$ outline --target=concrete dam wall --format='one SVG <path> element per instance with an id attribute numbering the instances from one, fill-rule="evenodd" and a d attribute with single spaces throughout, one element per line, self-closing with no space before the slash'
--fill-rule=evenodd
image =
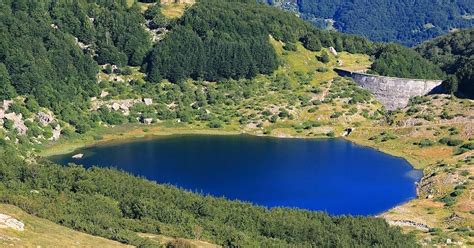
<path id="1" fill-rule="evenodd" d="M 390 77 L 367 74 L 340 69 L 334 69 L 341 76 L 347 76 L 352 78 L 357 84 L 373 93 L 378 101 L 379 101 L 384 105 L 387 110 L 394 110 L 398 108 L 406 107 L 411 97 L 425 95 L 434 93 L 438 93 L 442 91 L 441 80 L 434 80 L 414 79 Z"/>

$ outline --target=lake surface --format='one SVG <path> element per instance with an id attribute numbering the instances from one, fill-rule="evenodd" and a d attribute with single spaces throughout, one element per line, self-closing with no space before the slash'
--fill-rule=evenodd
<path id="1" fill-rule="evenodd" d="M 246 201 L 269 207 L 282 206 L 325 211 L 331 214 L 345 214 L 368 215 L 377 214 L 416 197 L 416 183 L 421 176 L 421 172 L 413 169 L 406 160 L 388 155 L 370 148 L 359 146 L 341 139 L 314 140 L 308 139 L 283 139 L 242 135 L 226 136 L 182 135 L 140 140 L 117 144 L 111 144 L 87 148 L 76 151 L 72 154 L 50 157 L 54 161 L 63 165 L 72 162 L 89 167 L 96 165 L 103 167 L 116 167 L 128 172 L 162 183 L 167 183 L 196 192 Z M 79 153 L 84 153 L 83 159 L 74 159 L 70 156 Z"/>

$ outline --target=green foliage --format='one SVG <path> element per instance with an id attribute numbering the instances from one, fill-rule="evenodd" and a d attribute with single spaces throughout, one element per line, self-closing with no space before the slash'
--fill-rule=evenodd
<path id="1" fill-rule="evenodd" d="M 3 125 L 3 127 L 7 130 L 13 130 L 13 128 L 14 122 L 12 121 L 13 120 L 5 119 Z"/>
<path id="2" fill-rule="evenodd" d="M 207 80 L 215 81 L 224 78 L 233 78 L 252 77 L 258 73 L 268 74 L 274 71 L 279 63 L 275 52 L 268 39 L 269 34 L 284 41 L 293 42 L 297 40 L 307 27 L 302 21 L 295 17 L 272 8 L 249 1 L 245 2 L 203 0 L 189 9 L 179 21 L 171 27 L 172 31 L 166 38 L 155 47 L 145 65 L 149 81 L 157 82 L 162 78 L 166 78 L 173 82 L 177 82 L 189 77 L 196 79 L 202 77 Z"/>
<path id="3" fill-rule="evenodd" d="M 440 79 L 444 76 L 441 69 L 412 50 L 395 44 L 388 44 L 382 46 L 375 54 L 375 60 L 371 67 L 371 71 L 381 75 L 388 76 L 408 78 L 433 79 Z"/>
<path id="4" fill-rule="evenodd" d="M 442 137 L 439 141 L 439 143 L 450 146 L 457 146 L 462 144 L 463 142 L 462 140 L 454 139 L 447 137 L 443 138 Z"/>
<path id="5" fill-rule="evenodd" d="M 319 61 L 326 64 L 326 63 L 330 62 L 330 58 L 327 52 L 325 51 L 323 51 L 321 55 L 322 56 L 319 56 L 317 57 L 318 61 Z"/>
<path id="6" fill-rule="evenodd" d="M 8 100 L 14 98 L 16 95 L 16 91 L 11 82 L 11 79 L 8 71 L 4 63 L 0 63 L 0 100 Z"/>
<path id="7" fill-rule="evenodd" d="M 290 51 L 297 51 L 297 47 L 295 43 L 289 42 L 287 42 L 283 47 L 285 50 Z"/>
<path id="8" fill-rule="evenodd" d="M 424 139 L 418 142 L 415 142 L 414 145 L 418 145 L 420 148 L 432 146 L 436 143 L 428 139 Z"/>
<path id="9" fill-rule="evenodd" d="M 474 28 L 471 28 L 451 33 L 424 43 L 415 48 L 423 56 L 439 66 L 446 73 L 450 75 L 444 83 L 445 89 L 450 93 L 454 93 L 460 96 L 465 97 L 474 98 L 474 47 L 473 43 L 474 37 Z"/>
<path id="10" fill-rule="evenodd" d="M 321 41 L 320 40 L 315 34 L 311 33 L 310 33 L 301 38 L 301 40 L 305 48 L 311 51 L 320 51 L 322 47 Z"/>
<path id="11" fill-rule="evenodd" d="M 46 0 L 40 4 L 19 5 L 10 1 L 1 1 L 0 6 L 0 29 L 4 31 L 0 35 L 1 44 L 0 59 L 0 78 L 2 84 L 0 98 L 5 99 L 11 98 L 17 94 L 33 96 L 40 106 L 48 107 L 58 114 L 64 111 L 68 111 L 78 113 L 86 107 L 86 98 L 97 93 L 96 76 L 97 70 L 96 65 L 92 58 L 81 51 L 69 34 L 61 29 L 52 28 L 51 23 L 55 23 L 54 14 L 49 12 L 47 7 L 50 2 Z M 29 105 L 29 107 L 38 107 Z"/>
<path id="12" fill-rule="evenodd" d="M 87 169 L 73 165 L 63 167 L 47 161 L 39 161 L 33 164 L 27 163 L 15 156 L 14 148 L 3 145 L 0 149 L 0 201 L 16 205 L 28 212 L 61 224 L 81 231 L 135 245 L 139 245 L 145 241 L 137 236 L 137 232 L 160 234 L 190 238 L 194 238 L 196 226 L 200 226 L 200 236 L 214 243 L 230 247 L 348 247 L 353 246 L 362 247 L 373 246 L 388 247 L 392 246 L 417 247 L 413 237 L 401 233 L 400 229 L 390 227 L 383 219 L 371 217 L 352 217 L 348 216 L 330 217 L 326 213 L 283 208 L 266 209 L 237 201 L 233 201 L 187 192 L 168 185 L 161 185 L 112 169 L 91 168 Z M 38 194 L 30 192 L 37 189 Z"/>
<path id="13" fill-rule="evenodd" d="M 298 10 L 303 18 L 313 22 L 320 26 L 327 26 L 327 23 L 322 20 L 327 19 L 331 19 L 335 21 L 333 26 L 340 31 L 365 36 L 375 41 L 398 42 L 404 45 L 411 46 L 426 40 L 448 32 L 454 27 L 461 28 L 471 27 L 474 23 L 473 19 L 465 18 L 464 15 L 474 13 L 472 2 L 470 0 L 450 1 L 441 1 L 421 0 L 413 1 L 391 0 L 365 1 L 335 0 L 297 0 Z M 293 2 L 288 0 L 284 0 L 284 2 Z"/>

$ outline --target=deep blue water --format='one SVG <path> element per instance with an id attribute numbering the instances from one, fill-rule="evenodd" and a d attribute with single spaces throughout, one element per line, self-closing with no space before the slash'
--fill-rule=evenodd
<path id="1" fill-rule="evenodd" d="M 246 201 L 269 207 L 282 206 L 325 211 L 331 214 L 347 214 L 370 215 L 379 213 L 416 196 L 414 183 L 420 179 L 421 172 L 414 170 L 406 160 L 382 153 L 371 148 L 363 147 L 341 139 L 316 140 L 306 139 L 283 139 L 242 135 L 230 136 L 213 136 L 185 135 L 140 140 L 124 143 L 92 147 L 73 152 L 86 154 L 82 159 L 71 159 L 72 154 L 50 157 L 54 161 L 61 164 L 73 162 L 89 167 L 93 165 L 116 167 L 161 183 L 169 183 L 192 191 Z"/>

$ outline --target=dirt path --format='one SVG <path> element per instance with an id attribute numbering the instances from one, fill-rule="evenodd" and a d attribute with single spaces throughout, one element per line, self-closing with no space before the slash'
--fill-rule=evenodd
<path id="1" fill-rule="evenodd" d="M 312 97 L 311 101 L 317 100 L 321 101 L 325 100 L 325 99 L 328 94 L 333 82 L 333 80 L 329 80 L 331 81 L 328 81 L 328 83 L 327 87 L 323 90 L 321 94 L 314 94 L 316 95 Z"/>

